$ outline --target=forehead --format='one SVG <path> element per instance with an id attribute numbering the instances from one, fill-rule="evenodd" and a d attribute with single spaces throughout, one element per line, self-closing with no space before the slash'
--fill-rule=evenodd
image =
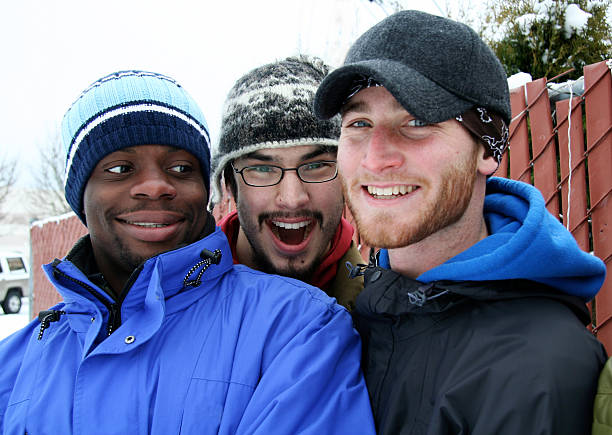
<path id="1" fill-rule="evenodd" d="M 315 158 L 324 157 L 330 154 L 334 154 L 337 152 L 337 148 L 332 146 L 310 145 L 303 145 L 291 147 L 262 149 L 246 155 L 242 158 L 249 160 L 256 160 L 269 161 L 278 163 L 289 162 L 300 162 Z"/>
<path id="2" fill-rule="evenodd" d="M 356 94 L 347 102 L 343 105 L 340 112 L 343 117 L 348 113 L 355 112 L 370 112 L 376 110 L 377 108 L 381 108 L 387 111 L 391 110 L 395 112 L 403 112 L 408 113 L 403 107 L 388 90 L 381 86 L 376 86 L 363 89 Z"/>

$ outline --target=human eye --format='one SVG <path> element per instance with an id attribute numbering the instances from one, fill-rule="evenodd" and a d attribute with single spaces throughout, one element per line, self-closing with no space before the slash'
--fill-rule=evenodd
<path id="1" fill-rule="evenodd" d="M 407 123 L 408 126 L 413 127 L 424 127 L 429 125 L 431 124 L 427 122 L 419 119 L 414 118 L 414 119 L 409 120 Z"/>
<path id="2" fill-rule="evenodd" d="M 312 171 L 321 169 L 325 167 L 326 166 L 326 162 L 320 161 L 316 161 L 314 162 L 305 163 L 299 166 L 303 167 L 302 168 L 302 170 L 308 171 Z"/>
<path id="3" fill-rule="evenodd" d="M 358 120 L 354 121 L 351 121 L 346 123 L 345 127 L 361 128 L 370 127 L 371 127 L 371 124 L 368 122 L 364 120 Z"/>
<path id="4" fill-rule="evenodd" d="M 253 165 L 255 166 L 250 166 L 245 168 L 245 171 L 248 172 L 255 174 L 266 174 L 271 173 L 276 171 L 276 169 L 274 166 L 264 165 Z"/>
<path id="5" fill-rule="evenodd" d="M 124 174 L 130 172 L 132 169 L 131 165 L 125 164 L 117 164 L 106 168 L 105 171 L 114 174 Z"/>
<path id="6" fill-rule="evenodd" d="M 190 173 L 193 171 L 193 167 L 191 165 L 187 164 L 176 164 L 178 165 L 174 165 L 169 168 L 169 171 L 182 174 Z"/>

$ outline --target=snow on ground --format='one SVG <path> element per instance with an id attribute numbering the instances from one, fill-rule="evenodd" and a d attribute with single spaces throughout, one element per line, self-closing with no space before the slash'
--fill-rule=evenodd
<path id="1" fill-rule="evenodd" d="M 29 321 L 29 298 L 22 298 L 22 306 L 20 312 L 16 314 L 5 314 L 0 310 L 0 339 L 3 339 L 11 334 L 16 331 L 24 327 Z"/>

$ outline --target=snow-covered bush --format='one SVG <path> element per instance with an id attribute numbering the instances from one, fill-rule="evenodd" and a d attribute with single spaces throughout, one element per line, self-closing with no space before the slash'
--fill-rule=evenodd
<path id="1" fill-rule="evenodd" d="M 530 73 L 534 78 L 545 77 L 552 78 L 574 68 L 572 73 L 565 75 L 564 79 L 581 77 L 583 66 L 612 57 L 611 27 L 609 14 L 612 0 L 588 1 L 584 0 L 491 0 L 481 33 L 500 59 L 509 76 L 518 72 Z"/>

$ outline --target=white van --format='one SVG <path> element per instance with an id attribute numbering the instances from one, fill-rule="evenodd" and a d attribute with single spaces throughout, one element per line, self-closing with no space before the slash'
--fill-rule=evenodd
<path id="1" fill-rule="evenodd" d="M 22 253 L 14 252 L 0 251 L 0 304 L 5 314 L 11 314 L 20 312 L 22 302 L 20 298 L 29 296 L 29 273 L 25 258 Z"/>

